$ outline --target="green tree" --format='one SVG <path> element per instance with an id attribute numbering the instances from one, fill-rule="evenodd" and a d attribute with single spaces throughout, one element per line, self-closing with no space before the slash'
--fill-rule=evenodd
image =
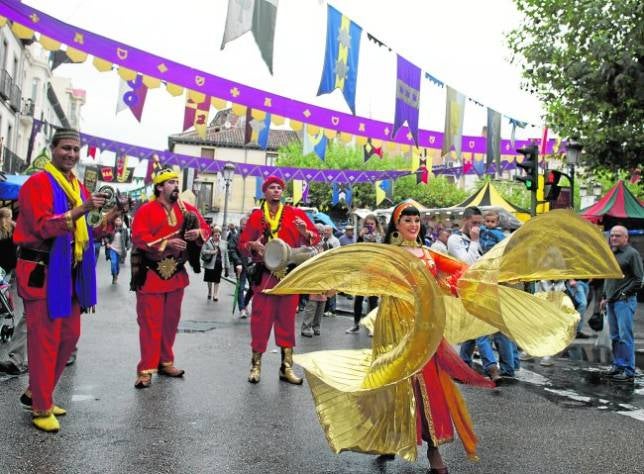
<path id="1" fill-rule="evenodd" d="M 330 142 L 324 161 L 320 160 L 315 154 L 302 155 L 301 144 L 294 142 L 280 149 L 277 164 L 281 166 L 322 169 L 388 170 L 393 169 L 409 169 L 409 158 L 402 156 L 386 156 L 382 159 L 372 158 L 365 163 L 361 147 L 354 148 L 335 142 Z M 429 207 L 447 207 L 458 203 L 467 197 L 467 193 L 448 181 L 444 176 L 432 177 L 427 185 L 416 184 L 416 177 L 411 175 L 399 178 L 394 183 L 394 191 L 393 202 L 398 202 L 403 199 L 412 198 Z M 348 210 L 342 202 L 337 206 L 332 208 L 330 204 L 332 193 L 331 185 L 324 183 L 312 182 L 309 189 L 309 204 L 323 211 L 338 214 L 346 213 Z M 353 208 L 376 208 L 376 201 L 375 187 L 373 183 L 361 183 L 353 186 Z M 290 185 L 287 190 L 288 196 L 293 192 Z M 389 206 L 394 203 L 386 203 L 380 206 Z"/>
<path id="2" fill-rule="evenodd" d="M 524 16 L 522 24 L 507 35 L 508 43 L 513 53 L 512 61 L 521 65 L 526 89 L 538 96 L 545 106 L 547 123 L 562 137 L 575 137 L 583 144 L 585 152 L 581 159 L 586 167 L 593 170 L 612 170 L 642 168 L 642 155 L 644 139 L 644 3 L 640 0 L 515 0 L 518 9 Z"/>

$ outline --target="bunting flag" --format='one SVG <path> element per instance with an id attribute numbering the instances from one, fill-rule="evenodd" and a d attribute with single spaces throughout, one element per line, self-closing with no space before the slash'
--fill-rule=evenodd
<path id="1" fill-rule="evenodd" d="M 209 113 L 211 102 L 211 98 L 207 95 L 202 103 L 195 103 L 192 99 L 187 98 L 184 113 L 183 131 L 187 130 L 192 127 L 194 127 L 199 136 L 203 139 L 205 139 Z"/>
<path id="2" fill-rule="evenodd" d="M 389 199 L 389 201 L 393 202 L 393 180 L 387 179 L 388 180 L 375 181 L 376 199 L 376 206 L 379 206 L 385 199 Z"/>
<path id="3" fill-rule="evenodd" d="M 49 58 L 50 68 L 52 72 L 59 66 L 63 64 L 69 63 L 73 63 L 72 59 L 67 55 L 66 51 L 60 50 L 55 51 L 51 51 L 49 54 Z"/>
<path id="4" fill-rule="evenodd" d="M 251 31 L 264 61 L 268 67 L 269 71 L 273 74 L 273 52 L 275 28 L 278 5 L 278 0 L 229 0 L 224 35 L 222 40 L 221 49 L 223 50 L 227 43 L 239 37 L 245 33 Z"/>
<path id="5" fill-rule="evenodd" d="M 415 144 L 418 148 L 418 122 L 420 95 L 420 86 L 421 70 L 416 66 L 398 54 L 397 65 L 396 98 L 395 118 L 391 134 L 391 138 L 395 138 L 398 131 L 402 126 L 406 122 Z"/>
<path id="6" fill-rule="evenodd" d="M 419 156 L 419 166 L 416 172 L 416 180 L 417 184 L 421 183 L 426 184 L 428 183 L 429 172 L 427 166 L 427 154 L 426 149 Z"/>
<path id="7" fill-rule="evenodd" d="M 113 182 L 114 180 L 114 167 L 112 166 L 101 166 L 100 169 L 100 180 L 106 182 Z"/>
<path id="8" fill-rule="evenodd" d="M 308 132 L 308 126 L 305 125 L 303 133 L 303 156 L 306 156 L 311 153 L 315 153 L 319 158 L 320 160 L 324 161 L 328 142 L 328 138 L 324 135 L 324 130 L 320 130 L 316 136 L 312 137 Z"/>
<path id="9" fill-rule="evenodd" d="M 363 148 L 364 162 L 368 161 L 373 155 L 376 155 L 383 159 L 383 152 L 382 147 L 374 147 L 372 143 L 371 138 L 369 138 Z"/>
<path id="10" fill-rule="evenodd" d="M 247 107 L 245 130 L 245 145 L 252 143 L 257 143 L 260 148 L 266 150 L 268 146 L 270 133 L 271 117 L 271 113 L 266 113 L 264 120 L 258 120 L 252 117 L 252 109 Z"/>
<path id="11" fill-rule="evenodd" d="M 460 158 L 461 150 L 462 137 L 465 101 L 465 96 L 457 90 L 446 85 L 446 104 L 445 127 L 443 140 L 442 155 L 443 157 L 449 153 L 454 149 L 456 154 L 456 158 Z"/>
<path id="12" fill-rule="evenodd" d="M 513 150 L 515 148 L 516 132 L 516 128 L 524 128 L 528 125 L 527 122 L 522 122 L 517 120 L 513 118 L 509 118 L 509 122 L 512 126 L 511 132 L 510 145 Z"/>
<path id="13" fill-rule="evenodd" d="M 88 146 L 87 152 L 87 156 L 93 158 L 91 159 L 96 159 L 97 147 L 93 146 Z"/>
<path id="14" fill-rule="evenodd" d="M 310 185 L 308 181 L 302 180 L 302 191 L 301 202 L 305 204 L 309 202 L 309 193 Z"/>
<path id="15" fill-rule="evenodd" d="M 87 166 L 85 169 L 83 180 L 84 185 L 88 190 L 91 193 L 95 192 L 96 190 L 98 178 L 98 168 L 95 166 Z"/>
<path id="16" fill-rule="evenodd" d="M 547 152 L 548 131 L 548 127 L 546 126 L 545 125 L 542 133 L 542 137 L 540 145 L 540 155 L 544 158 Z"/>
<path id="17" fill-rule="evenodd" d="M 303 185 L 304 181 L 302 180 L 294 179 L 292 182 L 293 185 L 292 204 L 295 205 L 299 204 L 302 200 L 303 194 Z"/>
<path id="18" fill-rule="evenodd" d="M 339 204 L 340 201 L 344 201 L 347 207 L 351 207 L 352 203 L 352 188 L 350 184 L 346 184 L 332 183 L 332 192 L 331 205 L 335 206 Z"/>
<path id="19" fill-rule="evenodd" d="M 501 152 L 500 148 L 501 134 L 501 114 L 493 109 L 489 108 L 487 110 L 487 147 L 486 162 L 487 166 L 495 163 L 497 170 L 500 170 L 500 158 Z"/>
<path id="20" fill-rule="evenodd" d="M 148 159 L 148 164 L 144 181 L 145 186 L 152 183 L 153 179 L 157 172 L 161 170 L 162 166 L 160 162 L 158 154 L 154 153 L 150 159 Z"/>
<path id="21" fill-rule="evenodd" d="M 472 153 L 472 167 L 475 173 L 480 176 L 486 173 L 486 165 L 485 160 L 481 159 L 477 160 L 474 153 Z"/>
<path id="22" fill-rule="evenodd" d="M 327 94 L 337 89 L 341 90 L 351 111 L 355 116 L 355 102 L 360 44 L 362 29 L 348 18 L 328 4 L 327 36 L 325 58 L 320 86 L 317 95 Z"/>
<path id="23" fill-rule="evenodd" d="M 143 78 L 141 74 L 137 74 L 136 78 L 131 81 L 126 81 L 120 78 L 120 82 L 116 110 L 117 114 L 124 109 L 129 108 L 136 119 L 140 122 L 147 94 L 147 87 L 143 82 Z"/>
<path id="24" fill-rule="evenodd" d="M 264 177 L 257 177 L 255 180 L 255 185 L 256 183 L 255 190 L 255 200 L 258 201 L 264 199 L 264 193 L 262 189 L 264 181 Z"/>
<path id="25" fill-rule="evenodd" d="M 126 172 L 125 171 L 127 167 L 127 155 L 123 153 L 117 155 L 115 162 L 114 171 L 113 177 L 114 175 L 113 181 L 118 182 L 123 182 L 122 180 L 124 177 Z"/>

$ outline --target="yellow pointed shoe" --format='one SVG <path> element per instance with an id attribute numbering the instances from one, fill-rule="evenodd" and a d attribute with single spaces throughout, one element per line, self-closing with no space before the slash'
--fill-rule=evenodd
<path id="1" fill-rule="evenodd" d="M 43 431 L 48 432 L 55 433 L 59 431 L 60 425 L 56 417 L 52 414 L 41 416 L 36 416 L 32 418 L 32 424 L 37 428 Z"/>
<path id="2" fill-rule="evenodd" d="M 56 416 L 56 417 L 65 416 L 67 413 L 67 411 L 63 408 L 56 405 L 54 405 L 52 409 L 52 414 Z"/>

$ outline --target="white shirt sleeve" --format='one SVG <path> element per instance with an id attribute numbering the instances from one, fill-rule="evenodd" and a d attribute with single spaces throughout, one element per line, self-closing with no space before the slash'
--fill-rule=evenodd
<path id="1" fill-rule="evenodd" d="M 448 239 L 447 246 L 448 250 L 448 254 L 468 264 L 472 264 L 478 260 L 481 254 L 480 249 L 481 251 L 480 245 L 478 241 L 469 241 L 469 247 L 467 246 L 468 242 L 464 236 L 460 235 L 451 235 Z"/>

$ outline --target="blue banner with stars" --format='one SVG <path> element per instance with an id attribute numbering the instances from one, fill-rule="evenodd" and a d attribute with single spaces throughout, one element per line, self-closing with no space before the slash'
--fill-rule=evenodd
<path id="1" fill-rule="evenodd" d="M 333 92 L 336 88 L 341 90 L 353 114 L 355 115 L 355 102 L 360 42 L 362 29 L 348 18 L 329 5 L 328 10 L 327 36 L 324 67 L 318 93 L 320 95 Z"/>

